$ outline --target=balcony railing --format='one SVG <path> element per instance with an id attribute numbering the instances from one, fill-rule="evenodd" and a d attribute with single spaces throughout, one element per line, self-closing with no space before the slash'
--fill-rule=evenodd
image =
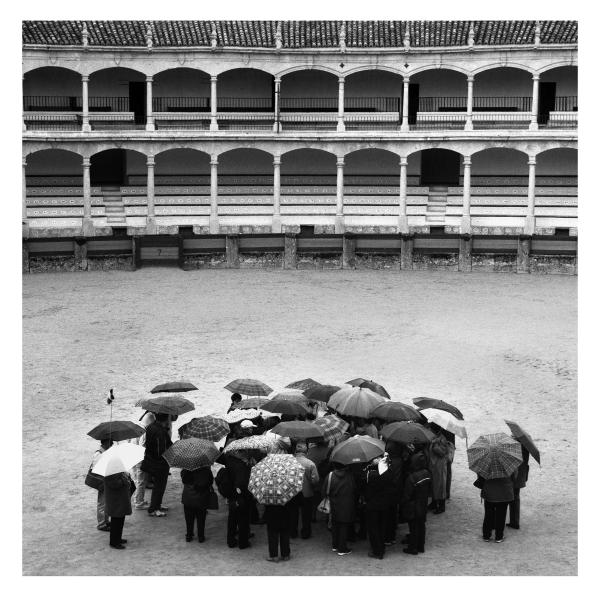
<path id="1" fill-rule="evenodd" d="M 555 100 L 555 111 L 578 111 L 578 96 L 558 96 Z"/>
<path id="2" fill-rule="evenodd" d="M 210 111 L 210 97 L 152 97 L 153 111 L 156 112 L 203 112 Z"/>
<path id="3" fill-rule="evenodd" d="M 473 111 L 490 111 L 521 112 L 531 111 L 531 97 L 495 97 L 473 96 Z M 418 105 L 419 112 L 467 112 L 467 96 L 460 96 L 458 97 L 420 97 Z"/>

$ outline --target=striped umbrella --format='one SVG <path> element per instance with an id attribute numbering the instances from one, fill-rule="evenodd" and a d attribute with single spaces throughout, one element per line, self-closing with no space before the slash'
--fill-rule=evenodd
<path id="1" fill-rule="evenodd" d="M 254 466 L 251 471 L 248 488 L 259 503 L 267 505 L 284 505 L 301 492 L 305 468 L 290 454 L 270 454 Z"/>
<path id="2" fill-rule="evenodd" d="M 174 381 L 155 386 L 155 387 L 149 392 L 153 394 L 158 393 L 172 393 L 192 391 L 199 390 L 196 386 L 188 381 Z"/>
<path id="3" fill-rule="evenodd" d="M 367 380 L 363 378 L 356 378 L 347 382 L 346 383 L 352 386 L 369 389 L 374 392 L 385 398 L 390 399 L 390 397 L 388 393 L 383 386 L 371 380 Z"/>
<path id="4" fill-rule="evenodd" d="M 306 415 L 308 411 L 306 406 L 300 403 L 287 400 L 270 400 L 262 406 L 263 409 L 271 412 L 286 415 L 297 416 Z"/>
<path id="5" fill-rule="evenodd" d="M 504 433 L 494 433 L 480 436 L 467 450 L 469 468 L 485 479 L 508 477 L 515 471 L 522 462 L 522 454 L 520 442 Z"/>
<path id="6" fill-rule="evenodd" d="M 224 420 L 210 415 L 192 419 L 190 422 L 181 426 L 178 430 L 180 439 L 193 438 L 198 438 L 213 441 L 217 441 L 228 435 L 230 431 L 229 424 Z"/>
<path id="7" fill-rule="evenodd" d="M 385 443 L 381 441 L 366 435 L 355 435 L 349 439 L 340 443 L 334 447 L 330 457 L 330 461 L 342 464 L 364 463 L 384 454 L 385 450 Z"/>
<path id="8" fill-rule="evenodd" d="M 457 419 L 451 413 L 437 409 L 431 408 L 421 410 L 422 414 L 426 417 L 429 422 L 435 423 L 444 429 L 459 436 L 465 440 L 467 437 L 467 431 L 465 426 L 465 422 Z"/>
<path id="9" fill-rule="evenodd" d="M 333 394 L 342 388 L 338 386 L 326 385 L 320 385 L 305 390 L 303 393 L 310 400 L 317 401 L 327 403 Z"/>
<path id="10" fill-rule="evenodd" d="M 261 408 L 263 404 L 267 402 L 270 399 L 266 396 L 254 396 L 252 397 L 246 398 L 237 403 L 236 408 L 241 409 L 246 409 L 253 408 L 257 409 Z"/>
<path id="11" fill-rule="evenodd" d="M 342 438 L 342 437 L 349 427 L 348 423 L 335 415 L 325 415 L 314 420 L 313 424 L 317 426 L 322 430 L 324 439 L 327 441 L 333 439 L 337 441 Z"/>
<path id="12" fill-rule="evenodd" d="M 285 386 L 287 388 L 299 389 L 300 390 L 305 391 L 315 387 L 322 385 L 320 383 L 310 378 L 295 381 Z"/>
<path id="13" fill-rule="evenodd" d="M 386 401 L 383 397 L 367 388 L 355 387 L 350 387 L 341 389 L 332 395 L 327 405 L 343 415 L 368 418 L 374 409 Z"/>
<path id="14" fill-rule="evenodd" d="M 382 428 L 381 433 L 384 440 L 393 441 L 404 444 L 421 444 L 430 442 L 436 437 L 433 433 L 422 425 L 418 423 L 408 422 L 399 422 L 389 423 Z"/>
<path id="15" fill-rule="evenodd" d="M 371 413 L 371 417 L 380 419 L 387 422 L 404 421 L 421 421 L 421 415 L 418 410 L 411 406 L 397 401 L 392 402 L 390 401 L 376 407 Z"/>
<path id="16" fill-rule="evenodd" d="M 224 387 L 232 392 L 250 396 L 265 396 L 269 394 L 273 391 L 268 385 L 258 380 L 252 379 L 235 379 Z"/>
<path id="17" fill-rule="evenodd" d="M 220 453 L 215 446 L 213 442 L 207 440 L 195 438 L 190 438 L 177 441 L 162 454 L 170 467 L 176 467 L 188 470 L 193 470 L 212 465 Z"/>
<path id="18" fill-rule="evenodd" d="M 288 437 L 291 439 L 296 439 L 305 440 L 311 438 L 324 438 L 323 431 L 313 423 L 304 421 L 289 421 L 279 423 L 271 429 L 272 432 L 284 437 Z"/>
<path id="19" fill-rule="evenodd" d="M 149 412 L 173 415 L 180 415 L 190 411 L 194 410 L 195 406 L 192 402 L 180 395 L 165 396 L 159 396 L 144 400 L 138 401 L 135 406 L 139 406 Z"/>
<path id="20" fill-rule="evenodd" d="M 217 417 L 223 420 L 230 424 L 238 423 L 246 419 L 251 420 L 261 416 L 261 412 L 256 409 L 235 409 L 230 412 L 223 415 L 220 415 Z"/>

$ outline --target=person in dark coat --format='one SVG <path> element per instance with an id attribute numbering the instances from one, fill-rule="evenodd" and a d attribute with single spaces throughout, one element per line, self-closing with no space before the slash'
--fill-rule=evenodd
<path id="1" fill-rule="evenodd" d="M 354 477 L 348 468 L 342 465 L 336 465 L 331 473 L 326 478 L 323 483 L 322 490 L 323 495 L 326 496 L 329 481 L 329 494 L 331 508 L 332 530 L 332 550 L 336 552 L 341 556 L 349 554 L 351 550 L 347 544 L 349 529 L 356 519 L 356 485 Z"/>
<path id="2" fill-rule="evenodd" d="M 186 542 L 192 541 L 194 533 L 194 524 L 197 523 L 198 542 L 202 543 L 206 540 L 204 534 L 206 517 L 210 496 L 210 491 L 212 490 L 213 476 L 210 467 L 204 467 L 191 471 L 184 469 L 181 470 L 181 478 L 183 483 L 182 500 L 186 525 Z"/>
<path id="3" fill-rule="evenodd" d="M 131 499 L 132 490 L 131 479 L 128 474 L 122 472 L 104 477 L 104 484 L 105 506 L 106 514 L 111 517 L 109 546 L 116 549 L 125 549 L 124 544 L 128 541 L 122 538 L 122 535 L 125 517 L 132 514 Z"/>
<path id="4" fill-rule="evenodd" d="M 284 505 L 265 505 L 264 519 L 266 523 L 267 530 L 269 557 L 266 559 L 270 562 L 278 562 L 279 560 L 286 561 L 290 559 L 290 535 L 292 527 L 292 512 L 290 502 Z"/>
<path id="5" fill-rule="evenodd" d="M 385 525 L 384 542 L 386 546 L 390 546 L 396 543 L 396 536 L 400 503 L 404 476 L 404 462 L 400 445 L 394 442 L 389 442 L 386 445 L 386 452 L 388 452 L 388 464 L 394 488 L 393 501 L 386 514 Z"/>
<path id="6" fill-rule="evenodd" d="M 522 445 L 522 451 L 523 461 L 518 467 L 514 481 L 514 491 L 513 489 L 514 499 L 509 504 L 509 521 L 506 526 L 515 529 L 520 529 L 520 489 L 526 487 L 526 483 L 528 479 L 529 467 L 529 460 L 530 452 Z"/>
<path id="7" fill-rule="evenodd" d="M 169 415 L 160 413 L 156 415 L 156 421 L 150 424 L 146 429 L 145 454 L 141 466 L 142 471 L 150 474 L 153 479 L 153 484 L 150 505 L 147 509 L 150 516 L 162 517 L 166 515 L 167 508 L 162 506 L 162 500 L 166 488 L 169 472 L 169 465 L 162 455 L 172 444 L 169 429 L 170 424 Z"/>
<path id="8" fill-rule="evenodd" d="M 430 425 L 431 430 L 436 436 L 432 441 L 429 450 L 429 468 L 431 472 L 432 482 L 432 501 L 431 508 L 433 508 L 434 514 L 439 514 L 445 512 L 445 503 L 447 487 L 447 468 L 450 450 L 449 444 L 446 438 L 442 433 L 442 428 L 432 422 Z"/>
<path id="9" fill-rule="evenodd" d="M 452 476 L 452 465 L 454 458 L 456 441 L 455 443 L 455 434 L 442 428 L 441 427 L 441 432 L 444 436 L 448 442 L 449 448 L 447 459 L 447 466 L 446 489 L 446 500 L 450 500 L 450 495 Z"/>
<path id="10" fill-rule="evenodd" d="M 428 505 L 428 499 L 431 492 L 431 474 L 427 467 L 426 455 L 422 452 L 417 452 L 409 459 L 408 474 L 403 484 L 401 506 L 402 513 L 409 526 L 408 547 L 403 550 L 406 553 L 415 555 L 424 552 L 424 548 L 426 529 L 426 520 Z"/>
<path id="11" fill-rule="evenodd" d="M 473 484 L 481 490 L 481 496 L 484 501 L 484 519 L 482 529 L 484 541 L 490 541 L 492 532 L 495 531 L 495 540 L 498 544 L 504 540 L 504 529 L 508 504 L 514 500 L 514 481 L 515 477 L 506 477 L 491 479 L 484 479 L 480 475 Z"/>

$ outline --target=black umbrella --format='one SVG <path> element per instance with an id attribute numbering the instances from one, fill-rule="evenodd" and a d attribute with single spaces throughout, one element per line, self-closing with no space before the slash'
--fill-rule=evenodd
<path id="1" fill-rule="evenodd" d="M 371 380 L 367 380 L 363 378 L 356 378 L 345 383 L 358 387 L 367 388 L 386 398 L 390 399 L 390 396 L 383 386 Z"/>
<path id="2" fill-rule="evenodd" d="M 309 400 L 318 401 L 322 402 L 327 403 L 333 394 L 341 389 L 339 386 L 327 385 L 319 385 L 306 389 L 303 393 Z"/>
<path id="3" fill-rule="evenodd" d="M 148 399 L 138 401 L 135 405 L 141 407 L 149 412 L 173 415 L 180 415 L 193 410 L 195 407 L 193 403 L 180 395 L 172 395 L 170 396 L 158 396 Z"/>
<path id="4" fill-rule="evenodd" d="M 371 413 L 371 417 L 380 419 L 387 422 L 402 421 L 420 421 L 424 418 L 419 411 L 409 405 L 399 402 L 393 402 L 389 401 L 375 408 Z"/>
<path id="5" fill-rule="evenodd" d="M 121 441 L 129 439 L 138 438 L 145 433 L 145 429 L 142 427 L 130 421 L 114 421 L 110 422 L 103 422 L 92 429 L 87 435 L 97 440 L 110 439 L 113 441 Z"/>
<path id="6" fill-rule="evenodd" d="M 512 436 L 526 448 L 534 459 L 541 465 L 539 450 L 533 441 L 532 437 L 515 422 L 508 420 L 504 420 L 511 431 Z"/>
<path id="7" fill-rule="evenodd" d="M 271 431 L 283 437 L 288 437 L 291 439 L 299 439 L 304 440 L 312 438 L 323 438 L 324 434 L 320 427 L 310 422 L 296 421 L 291 421 L 289 422 L 282 422 L 276 425 Z"/>
<path id="8" fill-rule="evenodd" d="M 461 412 L 458 408 L 442 400 L 425 397 L 419 397 L 412 400 L 415 405 L 422 409 L 430 408 L 434 408 L 448 412 L 454 415 L 458 420 L 464 420 L 463 414 Z"/>
<path id="9" fill-rule="evenodd" d="M 308 412 L 307 408 L 301 403 L 285 400 L 270 400 L 263 404 L 261 408 L 272 413 L 280 413 L 280 414 L 296 416 L 306 415 Z"/>
<path id="10" fill-rule="evenodd" d="M 187 381 L 172 381 L 174 382 L 169 382 L 156 386 L 149 392 L 153 394 L 158 393 L 174 393 L 191 391 L 198 390 L 196 386 L 191 383 Z"/>
<path id="11" fill-rule="evenodd" d="M 433 433 L 422 425 L 418 423 L 406 422 L 397 422 L 387 424 L 382 428 L 381 433 L 384 440 L 388 441 L 392 441 L 405 444 L 421 444 L 430 442 L 436 437 Z"/>

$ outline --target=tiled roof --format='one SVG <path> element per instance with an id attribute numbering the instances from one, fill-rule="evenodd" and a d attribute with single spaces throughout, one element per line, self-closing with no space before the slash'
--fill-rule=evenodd
<path id="1" fill-rule="evenodd" d="M 411 47 L 467 46 L 471 21 L 203 21 L 152 21 L 153 45 L 157 47 L 177 47 L 210 46 L 213 24 L 216 30 L 218 46 L 275 48 L 277 26 L 281 22 L 282 48 L 314 48 L 339 46 L 339 32 L 342 22 L 345 26 L 347 48 L 380 48 L 402 47 L 406 30 L 409 30 Z M 87 27 L 89 44 L 93 46 L 146 46 L 146 21 L 23 21 L 23 44 L 60 45 L 81 45 L 83 23 Z M 534 44 L 535 21 L 473 21 L 475 45 L 501 45 Z M 541 44 L 577 43 L 577 21 L 541 21 Z"/>

